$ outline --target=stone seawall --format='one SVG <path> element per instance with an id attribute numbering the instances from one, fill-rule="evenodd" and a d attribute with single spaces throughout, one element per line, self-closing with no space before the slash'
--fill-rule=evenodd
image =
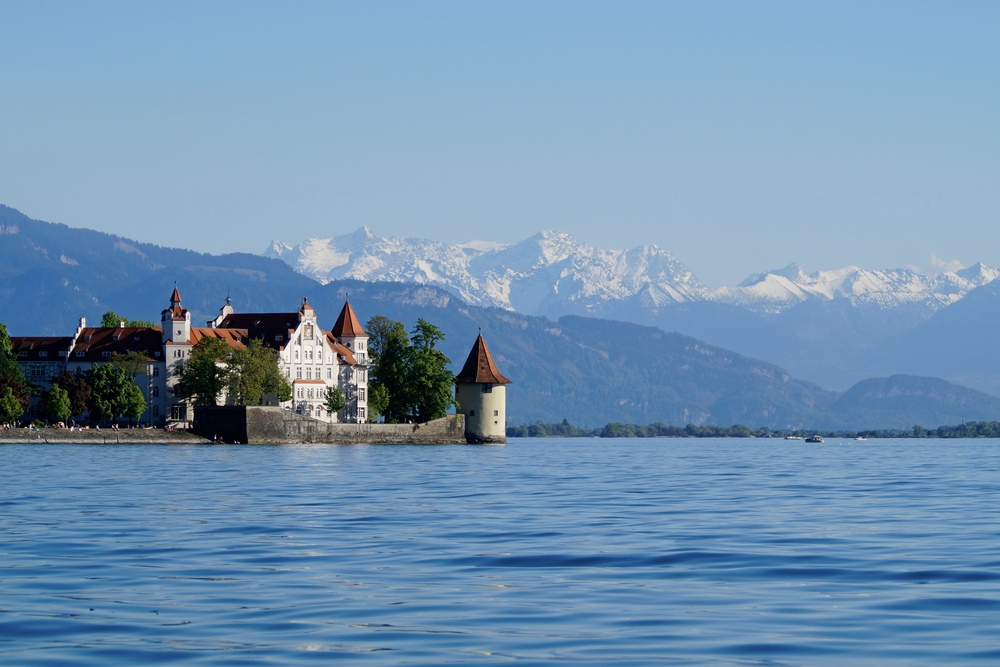
<path id="1" fill-rule="evenodd" d="M 216 438 L 222 441 L 258 444 L 321 443 L 342 444 L 466 444 L 463 415 L 450 415 L 442 419 L 420 424 L 332 424 L 275 407 L 203 407 L 196 409 L 194 431 L 209 440 Z"/>
<path id="2" fill-rule="evenodd" d="M 19 429 L 0 430 L 0 443 L 77 444 L 202 444 L 211 441 L 184 431 L 170 432 L 161 429 L 125 429 L 121 430 L 101 429 L 74 430 L 53 428 L 30 429 L 18 428 Z"/>

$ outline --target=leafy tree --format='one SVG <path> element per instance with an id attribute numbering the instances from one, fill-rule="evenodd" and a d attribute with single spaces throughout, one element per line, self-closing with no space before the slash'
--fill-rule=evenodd
<path id="1" fill-rule="evenodd" d="M 0 424 L 14 423 L 19 419 L 24 412 L 24 407 L 21 402 L 15 395 L 11 387 L 6 385 L 0 392 Z"/>
<path id="2" fill-rule="evenodd" d="M 454 375 L 449 369 L 450 359 L 434 346 L 445 336 L 440 329 L 420 317 L 412 332 L 412 351 L 410 355 L 411 363 L 407 380 L 409 393 L 414 413 L 418 420 L 424 422 L 443 417 L 447 414 L 447 410 L 454 405 L 453 391 Z"/>
<path id="3" fill-rule="evenodd" d="M 278 352 L 265 346 L 262 339 L 256 338 L 250 341 L 246 348 L 234 351 L 231 360 L 231 375 L 236 396 L 236 403 L 240 405 L 259 405 L 266 394 L 274 394 L 280 402 L 290 400 L 292 396 L 292 389 L 288 380 L 281 371 Z"/>
<path id="4" fill-rule="evenodd" d="M 368 394 L 367 403 L 369 413 L 368 418 L 370 422 L 374 423 L 379 415 L 384 414 L 389 404 L 389 396 L 388 391 L 383 385 L 379 384 L 378 385 L 370 386 Z"/>
<path id="5" fill-rule="evenodd" d="M 90 368 L 87 372 L 87 379 L 92 391 L 90 407 L 92 417 L 98 420 L 107 420 L 114 421 L 119 417 L 126 414 L 133 394 L 133 389 L 138 389 L 126 373 L 118 366 L 111 364 L 103 364 Z"/>
<path id="6" fill-rule="evenodd" d="M 101 326 L 107 328 L 118 328 L 123 320 L 126 327 L 153 327 L 158 325 L 150 321 L 140 320 L 130 320 L 121 316 L 111 309 L 103 314 L 101 322 Z"/>
<path id="7" fill-rule="evenodd" d="M 53 385 L 50 390 L 43 393 L 39 404 L 39 409 L 43 417 L 52 422 L 66 421 L 71 415 L 71 403 L 69 395 L 67 391 L 57 385 Z"/>
<path id="8" fill-rule="evenodd" d="M 70 403 L 70 416 L 78 416 L 82 415 L 89 409 L 89 405 L 92 392 L 90 386 L 83 375 L 78 375 L 66 370 L 63 374 L 56 376 L 51 379 L 51 383 L 53 387 L 58 386 L 67 392 Z"/>
<path id="9" fill-rule="evenodd" d="M 411 365 L 411 351 L 410 342 L 403 324 L 382 316 L 375 316 L 369 320 L 365 330 L 369 333 L 369 351 L 373 360 L 370 387 L 374 392 L 379 386 L 383 388 L 388 398 L 387 403 L 382 411 L 386 422 L 393 423 L 401 422 L 410 415 L 410 394 L 408 384 Z"/>
<path id="10" fill-rule="evenodd" d="M 135 421 L 139 420 L 146 409 L 146 401 L 140 388 L 133 383 L 130 391 L 125 401 L 122 415 L 128 417 L 130 425 Z"/>
<path id="11" fill-rule="evenodd" d="M 405 328 L 402 324 L 382 315 L 375 315 L 368 320 L 365 329 L 369 336 L 368 345 L 368 350 L 370 357 L 373 361 L 378 359 L 383 353 L 389 339 L 396 335 L 401 331 L 405 336 Z"/>
<path id="12" fill-rule="evenodd" d="M 21 416 L 28 407 L 33 390 L 31 384 L 27 381 L 18 365 L 13 351 L 12 344 L 5 325 L 0 322 L 0 394 L 9 405 L 0 415 L 0 422 L 12 422 Z M 20 407 L 15 408 L 12 401 L 16 401 Z M 10 393 L 10 398 L 6 397 L 8 389 Z"/>
<path id="13" fill-rule="evenodd" d="M 195 344 L 188 359 L 174 372 L 178 380 L 173 390 L 174 395 L 182 399 L 193 399 L 196 405 L 216 405 L 219 396 L 230 383 L 231 373 L 225 363 L 233 352 L 232 348 L 220 338 L 204 337 Z"/>
<path id="14" fill-rule="evenodd" d="M 327 387 L 325 399 L 325 404 L 326 410 L 330 413 L 338 413 L 345 407 L 346 403 L 343 392 L 340 387 Z"/>
<path id="15" fill-rule="evenodd" d="M 150 360 L 144 353 L 133 350 L 129 350 L 124 353 L 112 353 L 110 359 L 110 363 L 117 365 L 129 375 L 134 380 L 138 375 L 147 373 Z"/>

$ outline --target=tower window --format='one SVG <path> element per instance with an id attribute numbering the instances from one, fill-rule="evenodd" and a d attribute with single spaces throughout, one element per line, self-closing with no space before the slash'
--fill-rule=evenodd
<path id="1" fill-rule="evenodd" d="M 482 393 L 492 393 L 492 384 L 488 383 L 484 383 L 483 385 L 482 383 Z"/>

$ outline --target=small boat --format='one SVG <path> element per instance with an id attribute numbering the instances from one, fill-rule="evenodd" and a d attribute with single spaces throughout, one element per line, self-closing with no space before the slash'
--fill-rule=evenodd
<path id="1" fill-rule="evenodd" d="M 853 439 L 856 441 L 862 442 L 867 441 L 867 438 L 863 436 L 858 436 Z"/>
<path id="2" fill-rule="evenodd" d="M 817 434 L 813 434 L 812 436 L 807 437 L 804 441 L 808 443 L 823 443 L 824 441 L 821 436 Z"/>

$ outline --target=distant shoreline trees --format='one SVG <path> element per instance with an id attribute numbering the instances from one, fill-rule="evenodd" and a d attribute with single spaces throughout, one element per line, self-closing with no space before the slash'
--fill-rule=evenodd
<path id="1" fill-rule="evenodd" d="M 602 427 L 590 428 L 576 427 L 564 419 L 561 423 L 548 423 L 538 422 L 526 425 L 507 427 L 506 437 L 558 438 L 563 437 L 634 438 L 764 438 L 805 437 L 819 432 L 823 437 L 850 439 L 858 437 L 882 439 L 907 438 L 929 439 L 934 438 L 949 439 L 1000 438 L 1000 421 L 976 421 L 953 426 L 940 426 L 936 428 L 926 428 L 918 424 L 908 429 L 826 430 L 816 429 L 802 429 L 786 430 L 761 427 L 753 430 L 743 425 L 724 426 L 704 425 L 669 426 L 661 423 L 646 425 L 610 423 Z"/>

